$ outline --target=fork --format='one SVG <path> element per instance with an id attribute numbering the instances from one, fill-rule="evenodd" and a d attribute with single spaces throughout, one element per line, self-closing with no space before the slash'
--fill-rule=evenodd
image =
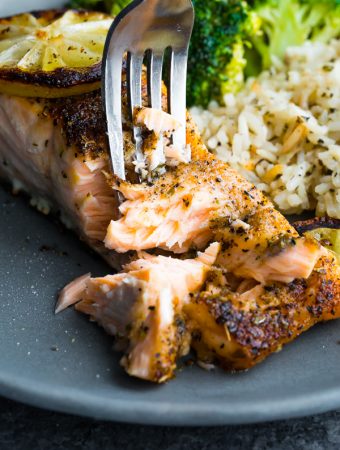
<path id="1" fill-rule="evenodd" d="M 150 107 L 162 110 L 162 76 L 164 57 L 166 49 L 170 54 L 168 85 L 168 112 L 176 118 L 182 126 L 172 134 L 173 144 L 181 148 L 185 146 L 186 136 L 186 85 L 188 48 L 194 21 L 194 12 L 191 0 L 136 0 L 131 3 L 115 18 L 107 36 L 104 51 L 102 70 L 102 93 L 104 109 L 106 116 L 112 168 L 114 173 L 121 179 L 125 179 L 125 171 L 122 120 L 122 72 L 124 56 L 127 55 L 127 84 L 129 115 L 132 120 L 136 107 L 142 106 L 142 74 L 144 57 L 147 53 L 147 82 L 148 102 Z M 137 163 L 143 161 L 141 128 L 133 125 L 133 139 L 135 147 L 135 159 Z"/>

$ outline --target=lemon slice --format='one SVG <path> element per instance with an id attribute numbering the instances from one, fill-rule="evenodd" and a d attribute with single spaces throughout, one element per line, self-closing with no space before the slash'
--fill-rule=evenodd
<path id="1" fill-rule="evenodd" d="M 113 18 L 103 13 L 69 10 L 67 12 L 51 10 L 34 13 L 26 13 L 6 18 L 0 19 L 0 92 L 15 95 L 33 97 L 60 97 L 88 92 L 100 87 L 101 63 L 106 36 Z"/>
<path id="2" fill-rule="evenodd" d="M 306 236 L 310 236 L 314 238 L 320 242 L 323 246 L 331 250 L 336 254 L 340 264 L 340 229 L 323 228 L 319 228 L 311 231 L 308 231 L 303 234 Z"/>

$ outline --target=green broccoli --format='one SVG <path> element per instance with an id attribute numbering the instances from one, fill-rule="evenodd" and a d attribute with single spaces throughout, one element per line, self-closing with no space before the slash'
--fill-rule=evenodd
<path id="1" fill-rule="evenodd" d="M 340 36 L 340 0 L 255 0 L 253 3 L 253 10 L 261 22 L 261 32 L 254 35 L 249 36 L 254 51 L 258 53 L 260 63 L 257 67 L 253 66 L 247 70 L 247 74 L 254 74 L 265 68 L 269 68 L 275 59 L 282 59 L 288 47 L 301 45 L 308 39 L 316 41 L 328 42 L 331 38 Z M 249 51 L 248 56 L 253 52 Z"/>
<path id="2" fill-rule="evenodd" d="M 198 104 L 206 106 L 211 99 L 220 100 L 224 93 L 237 90 L 243 81 L 243 74 L 246 63 L 244 56 L 244 50 L 248 36 L 256 32 L 257 20 L 250 10 L 246 2 L 241 0 L 215 0 L 208 3 L 204 0 L 193 0 L 195 8 L 195 23 L 190 48 L 188 66 L 188 105 Z"/>
<path id="3" fill-rule="evenodd" d="M 71 7 L 71 8 L 80 9 L 80 8 L 85 9 L 103 11 L 105 10 L 105 5 L 103 0 L 70 0 L 69 4 L 67 5 Z"/>
<path id="4" fill-rule="evenodd" d="M 132 1 L 130 0 L 107 0 L 107 3 L 112 6 L 111 7 L 110 10 L 111 14 L 116 15 Z"/>
<path id="5" fill-rule="evenodd" d="M 70 6 L 74 8 L 81 8 L 94 10 L 103 11 L 116 15 L 125 7 L 129 4 L 131 0 L 70 0 Z"/>

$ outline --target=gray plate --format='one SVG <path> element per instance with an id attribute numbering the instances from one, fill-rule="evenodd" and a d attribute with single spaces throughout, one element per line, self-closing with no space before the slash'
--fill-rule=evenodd
<path id="1" fill-rule="evenodd" d="M 118 365 L 118 357 L 111 349 L 112 340 L 97 326 L 88 322 L 87 318 L 71 309 L 57 316 L 53 312 L 57 290 L 75 277 L 88 271 L 96 275 L 108 274 L 108 268 L 70 233 L 63 231 L 58 226 L 29 207 L 25 199 L 12 197 L 0 188 L 0 386 L 0 395 L 46 408 L 105 419 L 148 424 L 177 425 L 204 425 L 246 423 L 312 414 L 340 407 L 340 321 L 317 326 L 283 350 L 247 373 L 227 374 L 219 370 L 209 373 L 196 367 L 187 367 L 179 371 L 176 379 L 163 386 L 156 386 L 129 378 Z"/>

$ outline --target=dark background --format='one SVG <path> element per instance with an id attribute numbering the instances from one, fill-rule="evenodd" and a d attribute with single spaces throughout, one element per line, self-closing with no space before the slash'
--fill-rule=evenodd
<path id="1" fill-rule="evenodd" d="M 306 418 L 269 423 L 254 425 L 214 427 L 206 428 L 200 427 L 192 428 L 139 426 L 127 424 L 120 424 L 94 420 L 53 412 L 46 411 L 20 404 L 0 397 L 0 449 L 28 450 L 75 449 L 104 450 L 108 449 L 141 450 L 209 450 L 252 449 L 256 450 L 275 449 L 281 450 L 298 449 L 314 450 L 329 449 L 340 449 L 340 411 Z"/>

